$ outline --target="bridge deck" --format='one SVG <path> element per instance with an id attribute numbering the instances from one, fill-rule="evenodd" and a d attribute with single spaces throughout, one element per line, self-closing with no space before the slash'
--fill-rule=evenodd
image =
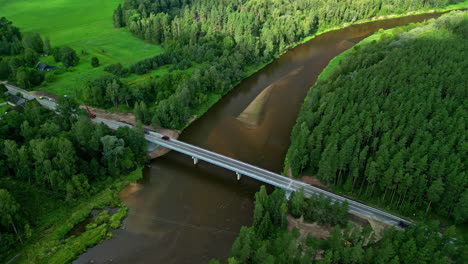
<path id="1" fill-rule="evenodd" d="M 310 185 L 260 168 L 238 160 L 192 145 L 174 139 L 166 140 L 162 139 L 163 135 L 152 132 L 144 136 L 148 141 L 190 156 L 219 166 L 235 172 L 242 174 L 283 189 L 289 192 L 297 191 L 303 189 L 306 196 L 317 195 L 321 194 L 325 197 L 329 197 L 333 202 L 342 202 L 347 201 L 349 205 L 349 211 L 369 217 L 373 219 L 397 226 L 401 222 L 411 225 L 411 222 L 383 211 L 335 194 Z"/>

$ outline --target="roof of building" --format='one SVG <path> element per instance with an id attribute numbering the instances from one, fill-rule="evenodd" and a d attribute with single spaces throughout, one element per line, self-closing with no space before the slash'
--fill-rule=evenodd
<path id="1" fill-rule="evenodd" d="M 42 62 L 38 62 L 35 68 L 38 70 L 42 71 L 47 70 L 45 69 L 49 66 L 48 65 Z"/>
<path id="2" fill-rule="evenodd" d="M 15 95 L 11 95 L 8 100 L 10 102 L 16 105 L 20 105 L 25 103 L 26 102 L 28 101 L 26 99 Z"/>

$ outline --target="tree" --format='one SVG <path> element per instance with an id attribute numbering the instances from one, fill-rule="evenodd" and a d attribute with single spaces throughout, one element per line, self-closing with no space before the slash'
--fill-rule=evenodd
<path id="1" fill-rule="evenodd" d="M 293 216 L 297 218 L 301 216 L 303 213 L 305 204 L 304 197 L 304 190 L 301 188 L 300 190 L 293 193 L 291 198 L 290 201 L 290 211 L 292 215 Z"/>
<path id="2" fill-rule="evenodd" d="M 57 112 L 58 112 L 69 120 L 76 114 L 79 107 L 79 104 L 72 98 L 71 97 L 59 96 L 56 101 L 57 105 Z"/>
<path id="3" fill-rule="evenodd" d="M 92 57 L 91 62 L 91 66 L 95 68 L 98 67 L 99 67 L 99 59 L 96 57 Z"/>
<path id="4" fill-rule="evenodd" d="M 227 264 L 240 264 L 240 262 L 233 257 L 231 257 L 227 260 Z"/>
<path id="5" fill-rule="evenodd" d="M 119 102 L 119 96 L 121 85 L 118 81 L 114 79 L 112 82 L 107 84 L 106 91 L 106 97 L 107 95 L 110 99 L 113 105 L 113 106 L 117 106 Z"/>
<path id="6" fill-rule="evenodd" d="M 239 232 L 239 234 L 232 246 L 231 251 L 232 256 L 239 260 L 244 260 L 240 262 L 242 263 L 250 257 L 251 251 L 251 247 L 253 237 L 252 230 L 248 228 L 243 226 Z"/>
<path id="7" fill-rule="evenodd" d="M 36 63 L 38 59 L 38 55 L 37 52 L 30 48 L 26 48 L 24 52 L 24 61 L 27 66 L 31 67 L 35 66 Z"/>
<path id="8" fill-rule="evenodd" d="M 294 137 L 297 138 L 295 141 L 296 142 L 292 152 L 289 158 L 289 161 L 293 175 L 294 176 L 299 176 L 302 171 L 308 163 L 309 154 L 308 156 L 309 149 L 307 145 L 308 135 L 309 137 L 310 132 L 305 122 L 303 122 L 296 133 L 292 132 L 297 135 Z"/>
<path id="9" fill-rule="evenodd" d="M 31 84 L 29 80 L 29 72 L 26 68 L 22 67 L 19 67 L 16 72 L 16 81 L 19 86 L 25 89 L 27 89 L 31 88 Z"/>
<path id="10" fill-rule="evenodd" d="M 14 228 L 13 229 L 21 243 L 23 243 L 20 235 L 14 223 L 14 219 L 20 207 L 13 197 L 10 194 L 7 190 L 1 189 L 0 190 L 0 225 L 4 226 L 5 227 L 9 225 L 10 225 Z"/>
<path id="11" fill-rule="evenodd" d="M 17 172 L 18 160 L 18 146 L 16 142 L 11 140 L 6 140 L 4 141 L 3 142 L 4 146 L 3 147 L 3 154 L 7 157 L 6 162 L 7 162 L 7 166 L 16 173 Z"/>
<path id="12" fill-rule="evenodd" d="M 52 160 L 53 165 L 57 172 L 57 177 L 59 177 L 58 181 L 60 181 L 60 187 L 65 186 L 65 182 L 67 182 L 69 178 L 76 173 L 77 167 L 76 165 L 77 157 L 75 150 L 72 143 L 66 138 L 62 137 L 57 137 L 53 139 L 53 143 L 56 148 L 55 156 Z"/>
<path id="13" fill-rule="evenodd" d="M 103 153 L 102 151 L 103 159 L 108 162 L 108 166 L 109 168 L 118 169 L 119 167 L 117 164 L 118 159 L 123 155 L 124 149 L 124 141 L 114 136 L 106 135 L 100 139 L 103 146 Z"/>
<path id="14" fill-rule="evenodd" d="M 137 157 L 131 160 L 137 164 L 142 164 L 146 161 L 147 149 L 147 142 L 144 137 L 144 130 L 138 122 L 133 128 L 126 127 L 122 127 L 118 128 L 115 134 L 118 137 L 124 140 L 125 143 Z"/>
<path id="15" fill-rule="evenodd" d="M 128 73 L 128 69 L 124 68 L 124 66 L 120 63 L 116 63 L 105 67 L 104 70 L 115 75 L 119 77 L 124 76 Z"/>
<path id="16" fill-rule="evenodd" d="M 6 86 L 4 85 L 6 84 L 0 83 L 0 96 L 6 93 L 7 91 L 8 93 L 8 90 Z"/>
<path id="17" fill-rule="evenodd" d="M 142 122 L 144 124 L 149 124 L 151 121 L 151 116 L 149 111 L 146 105 L 143 101 L 135 103 L 134 109 L 134 113 L 137 119 L 138 120 Z"/>
<path id="18" fill-rule="evenodd" d="M 427 194 L 429 201 L 426 211 L 426 213 L 429 212 L 430 206 L 432 202 L 438 202 L 440 199 L 442 192 L 443 194 L 444 189 L 444 185 L 441 178 L 436 179 L 429 188 L 427 192 Z"/>
<path id="19" fill-rule="evenodd" d="M 468 219 L 468 190 L 465 190 L 462 195 L 459 201 L 458 202 L 455 206 L 454 212 L 454 216 L 456 223 L 462 223 Z"/>
<path id="20" fill-rule="evenodd" d="M 21 51 L 22 47 L 21 42 L 22 36 L 19 29 L 11 24 L 14 24 L 5 17 L 0 17 L 0 36 L 2 36 L 2 40 L 0 42 L 0 55 L 16 55 Z"/>
<path id="21" fill-rule="evenodd" d="M 67 183 L 66 187 L 67 195 L 66 193 L 67 200 L 69 200 L 73 198 L 78 197 L 86 196 L 88 191 L 90 187 L 87 177 L 83 174 L 79 174 L 77 175 L 73 175 L 72 178 L 71 182 Z"/>
<path id="22" fill-rule="evenodd" d="M 23 145 L 18 151 L 18 157 L 17 176 L 22 179 L 27 179 L 30 184 L 31 182 L 31 177 L 33 174 L 31 167 L 31 159 L 27 147 Z"/>
<path id="23" fill-rule="evenodd" d="M 58 61 L 62 62 L 65 66 L 70 67 L 76 66 L 78 63 L 80 59 L 77 54 L 75 50 L 67 46 L 66 46 L 56 50 L 56 54 L 54 54 L 55 59 Z"/>
<path id="24" fill-rule="evenodd" d="M 262 239 L 269 237 L 269 236 L 273 230 L 273 225 L 269 212 L 266 212 L 264 215 L 262 220 L 260 224 L 256 229 L 256 233 L 259 238 Z"/>
<path id="25" fill-rule="evenodd" d="M 52 51 L 51 44 L 50 46 L 50 41 L 48 37 L 45 37 L 44 42 L 44 52 L 48 54 L 50 54 Z"/>
<path id="26" fill-rule="evenodd" d="M 119 28 L 125 26 L 124 20 L 123 17 L 123 13 L 121 4 L 120 3 L 114 12 L 113 15 L 114 28 Z"/>
<path id="27" fill-rule="evenodd" d="M 23 45 L 25 48 L 29 48 L 32 49 L 38 53 L 43 53 L 44 51 L 44 44 L 42 39 L 38 33 L 37 33 L 30 35 L 26 35 L 23 39 Z"/>
<path id="28" fill-rule="evenodd" d="M 10 75 L 10 70 L 11 72 L 7 59 L 2 59 L 4 60 L 0 60 L 0 79 L 4 79 L 3 80 L 7 79 Z M 1 85 L 3 85 L 4 84 L 0 84 L 0 90 L 2 90 Z"/>

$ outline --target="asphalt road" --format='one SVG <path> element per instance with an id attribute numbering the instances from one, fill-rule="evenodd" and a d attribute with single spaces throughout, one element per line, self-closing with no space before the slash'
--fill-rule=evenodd
<path id="1" fill-rule="evenodd" d="M 57 109 L 56 108 L 56 104 L 54 99 L 44 96 L 44 99 L 39 99 L 39 96 L 33 95 L 31 94 L 27 91 L 13 85 L 5 82 L 0 82 L 2 83 L 6 86 L 9 92 L 10 93 L 14 95 L 18 94 L 18 93 L 22 94 L 23 98 L 30 100 L 37 99 L 40 104 L 46 108 L 53 110 Z"/>

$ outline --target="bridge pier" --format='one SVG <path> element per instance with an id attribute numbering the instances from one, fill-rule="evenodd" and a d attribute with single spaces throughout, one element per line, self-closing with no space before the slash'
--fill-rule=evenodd
<path id="1" fill-rule="evenodd" d="M 241 180 L 240 179 L 242 175 L 238 172 L 236 172 L 237 178 L 237 180 Z"/>
<path id="2" fill-rule="evenodd" d="M 289 202 L 290 198 L 292 191 L 288 190 L 285 192 L 286 201 L 287 199 Z"/>
<path id="3" fill-rule="evenodd" d="M 192 157 L 194 164 L 195 166 L 198 162 L 198 158 L 194 157 Z"/>

